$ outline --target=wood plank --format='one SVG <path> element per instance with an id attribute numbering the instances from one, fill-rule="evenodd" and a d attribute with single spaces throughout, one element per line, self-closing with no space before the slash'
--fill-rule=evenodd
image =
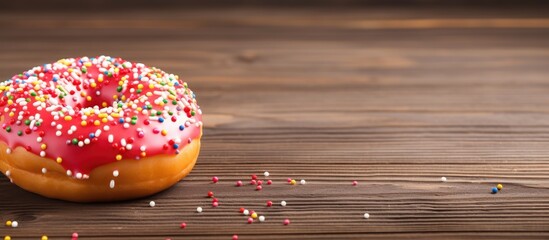
<path id="1" fill-rule="evenodd" d="M 236 233 L 243 239 L 398 239 L 402 238 L 473 239 L 546 239 L 549 234 L 549 117 L 548 104 L 549 20 L 543 9 L 519 12 L 508 9 L 474 10 L 450 9 L 446 11 L 395 9 L 388 11 L 365 8 L 350 10 L 265 9 L 138 11 L 123 13 L 104 12 L 96 13 L 7 13 L 0 16 L 0 77 L 5 79 L 32 66 L 70 56 L 108 54 L 146 63 L 179 74 L 189 81 L 205 113 L 205 131 L 202 151 L 197 165 L 190 175 L 172 188 L 154 196 L 125 202 L 98 204 L 78 204 L 46 199 L 24 191 L 0 177 L 0 221 L 18 220 L 20 228 L 0 227 L 0 236 L 10 235 L 15 239 L 36 239 L 45 233 L 50 239 L 67 238 L 76 230 L 83 239 L 227 239 Z M 248 186 L 237 188 L 232 184 L 268 170 L 275 184 L 259 192 Z M 245 218 L 237 212 L 240 207 L 254 209 L 267 217 L 267 222 L 248 225 Z M 221 201 L 221 206 L 213 210 L 204 194 L 213 190 Z M 286 178 L 306 179 L 308 184 L 295 186 L 285 184 Z M 288 202 L 288 206 L 263 207 L 267 200 Z M 504 184 L 504 190 L 495 196 L 489 189 L 498 183 Z M 212 175 L 222 178 L 219 184 L 210 184 Z M 181 221 L 189 223 L 187 230 L 178 229 Z M 291 219 L 292 225 L 282 226 L 284 218 Z M 201 215 L 194 211 L 199 205 L 205 208 Z M 157 201 L 155 209 L 148 206 L 150 200 Z M 364 212 L 370 213 L 371 219 L 363 219 Z M 357 187 L 350 186 L 353 180 L 360 181 Z M 448 182 L 440 182 L 442 176 L 448 177 Z"/>

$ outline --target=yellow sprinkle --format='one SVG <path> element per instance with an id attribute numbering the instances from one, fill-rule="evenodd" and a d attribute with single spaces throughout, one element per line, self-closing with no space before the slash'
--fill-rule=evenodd
<path id="1" fill-rule="evenodd" d="M 151 97 L 153 94 L 151 92 L 147 92 L 146 95 L 147 97 Z"/>
<path id="2" fill-rule="evenodd" d="M 87 96 L 86 99 L 87 101 L 91 101 L 92 99 L 92 97 L 91 96 Z"/>
<path id="3" fill-rule="evenodd" d="M 296 185 L 296 180 L 294 179 L 292 179 L 290 183 L 292 184 L 290 185 Z"/>
<path id="4" fill-rule="evenodd" d="M 101 76 L 99 76 L 97 80 L 99 81 L 97 82 L 101 82 L 99 83 L 103 82 L 103 77 Z"/>
<path id="5" fill-rule="evenodd" d="M 126 96 L 124 94 L 121 99 L 123 101 L 127 100 L 126 99 Z"/>
<path id="6" fill-rule="evenodd" d="M 114 100 L 118 99 L 118 96 L 117 95 L 113 95 L 113 99 L 116 99 Z"/>
<path id="7" fill-rule="evenodd" d="M 498 184 L 497 187 L 498 190 L 500 190 L 504 187 L 503 186 L 502 184 Z"/>
<path id="8" fill-rule="evenodd" d="M 81 124 L 81 126 L 87 126 L 87 121 L 82 121 Z"/>
<path id="9" fill-rule="evenodd" d="M 141 107 L 137 107 L 136 111 L 137 110 L 139 112 L 143 111 L 142 110 L 142 108 Z"/>
<path id="10" fill-rule="evenodd" d="M 154 89 L 154 84 L 150 83 L 152 84 L 149 84 L 149 88 L 152 89 Z"/>
<path id="11" fill-rule="evenodd" d="M 93 82 L 89 85 L 93 88 L 94 88 L 98 85 L 94 82 Z"/>
<path id="12" fill-rule="evenodd" d="M 146 152 L 141 152 L 140 155 L 141 157 L 145 157 L 146 156 Z"/>
<path id="13" fill-rule="evenodd" d="M 99 126 L 100 125 L 100 121 L 99 120 L 95 120 L 94 123 L 95 126 Z"/>
<path id="14" fill-rule="evenodd" d="M 81 92 L 80 94 L 82 98 L 83 97 L 87 95 L 85 92 Z"/>
<path id="15" fill-rule="evenodd" d="M 46 144 L 42 144 L 41 147 L 42 150 L 46 150 L 47 149 L 47 145 Z"/>
<path id="16" fill-rule="evenodd" d="M 10 99 L 9 101 L 8 99 L 8 105 L 12 105 L 13 103 L 14 102 Z"/>
<path id="17" fill-rule="evenodd" d="M 167 130 L 163 129 L 161 132 L 162 135 L 165 136 L 167 135 Z"/>
<path id="18" fill-rule="evenodd" d="M 14 115 L 14 112 L 10 112 L 9 115 L 11 117 L 15 116 Z"/>
<path id="19" fill-rule="evenodd" d="M 9 221 L 6 221 L 5 225 L 9 227 L 10 226 L 12 225 L 12 221 L 8 220 Z"/>
<path id="20" fill-rule="evenodd" d="M 118 161 L 122 159 L 122 155 L 118 154 L 117 156 L 116 154 L 116 160 L 118 160 Z"/>
<path id="21" fill-rule="evenodd" d="M 254 213 L 251 214 L 251 216 L 254 220 L 255 219 L 259 216 L 256 215 L 258 214 L 254 212 Z"/>
<path id="22" fill-rule="evenodd" d="M 106 123 L 108 122 L 108 119 L 107 118 L 103 118 L 102 117 L 101 122 Z"/>
<path id="23" fill-rule="evenodd" d="M 11 240 L 11 237 L 10 236 L 6 236 L 5 235 L 4 240 Z"/>
<path id="24" fill-rule="evenodd" d="M 66 116 L 65 115 L 64 120 L 68 121 L 72 120 L 72 117 L 70 116 Z"/>
<path id="25" fill-rule="evenodd" d="M 111 113 L 111 116 L 116 118 L 120 116 L 119 113 Z"/>
<path id="26" fill-rule="evenodd" d="M 57 163 L 62 163 L 62 158 L 61 157 L 57 157 L 56 160 Z"/>
<path id="27" fill-rule="evenodd" d="M 105 102 L 103 102 L 102 105 L 102 107 L 107 107 L 107 103 Z"/>
<path id="28" fill-rule="evenodd" d="M 48 240 L 48 237 L 45 235 L 41 237 L 41 240 Z"/>
<path id="29" fill-rule="evenodd" d="M 88 67 L 92 66 L 92 63 L 90 62 L 86 62 L 85 61 L 84 66 Z"/>
<path id="30" fill-rule="evenodd" d="M 142 89 L 144 87 L 143 84 L 138 84 L 137 88 L 138 86 L 138 89 Z"/>
<path id="31" fill-rule="evenodd" d="M 73 70 L 74 69 L 70 68 L 66 70 L 70 73 L 74 72 L 73 71 Z M 68 66 L 68 62 L 66 65 Z"/>

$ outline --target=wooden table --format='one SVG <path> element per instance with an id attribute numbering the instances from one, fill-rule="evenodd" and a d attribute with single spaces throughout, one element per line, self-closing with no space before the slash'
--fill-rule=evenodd
<path id="1" fill-rule="evenodd" d="M 519 9 L 511 8 L 450 8 L 260 9 L 248 8 L 205 10 L 188 9 L 155 11 L 137 10 L 126 12 L 107 11 L 3 12 L 0 16 L 0 77 L 6 79 L 33 66 L 68 57 L 105 54 L 145 63 L 181 75 L 196 93 L 205 114 L 205 133 L 198 163 L 190 175 L 171 189 L 147 198 L 124 202 L 97 204 L 79 204 L 47 199 L 24 191 L 0 176 L 0 221 L 18 220 L 19 228 L 0 227 L 0 236 L 11 235 L 13 239 L 37 239 L 44 234 L 53 239 L 68 239 L 74 231 L 84 239 L 229 239 L 236 233 L 243 239 L 341 239 L 458 238 L 462 239 L 549 238 L 549 11 L 543 8 Z M 261 175 L 269 170 L 274 184 L 256 192 L 252 186 L 233 187 L 236 180 L 248 182 L 251 174 Z M 238 213 L 240 207 L 252 209 L 267 217 L 266 223 L 247 224 L 247 218 Z M 212 190 L 222 203 L 214 209 L 205 194 Z M 287 178 L 306 179 L 307 185 L 290 186 L 286 183 Z M 491 195 L 490 190 L 499 183 L 504 185 L 503 191 Z M 267 199 L 276 203 L 270 208 L 264 207 Z M 210 182 L 214 175 L 221 179 L 217 185 Z M 292 221 L 288 227 L 281 224 L 286 217 Z M 182 221 L 189 225 L 184 231 L 178 227 Z M 205 209 L 200 215 L 195 210 L 199 205 Z M 156 201 L 156 208 L 148 207 L 151 200 Z M 289 204 L 285 207 L 278 206 L 283 199 Z"/>

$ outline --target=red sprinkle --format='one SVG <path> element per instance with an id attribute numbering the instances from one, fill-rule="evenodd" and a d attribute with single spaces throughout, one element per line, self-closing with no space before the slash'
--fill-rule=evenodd
<path id="1" fill-rule="evenodd" d="M 214 196 L 214 193 L 211 191 L 209 191 L 207 195 L 209 196 L 207 197 L 211 197 L 210 198 Z"/>
<path id="2" fill-rule="evenodd" d="M 253 223 L 253 218 L 249 217 L 247 221 L 249 225 L 250 224 Z"/>
<path id="3" fill-rule="evenodd" d="M 263 181 L 261 180 L 257 180 L 257 185 L 262 185 Z"/>
<path id="4" fill-rule="evenodd" d="M 238 240 L 238 234 L 237 236 L 236 234 L 232 236 L 232 240 Z"/>
<path id="5" fill-rule="evenodd" d="M 217 202 L 213 202 L 212 205 L 214 207 L 218 207 L 219 205 L 219 203 Z"/>
<path id="6" fill-rule="evenodd" d="M 257 180 L 257 175 L 254 174 L 251 176 L 252 180 Z"/>
<path id="7" fill-rule="evenodd" d="M 242 180 L 241 182 L 240 180 L 236 182 L 236 186 L 238 187 L 242 186 Z"/>
<path id="8" fill-rule="evenodd" d="M 77 232 L 73 232 L 75 233 L 72 233 L 72 238 L 78 238 L 79 236 Z"/>
<path id="9" fill-rule="evenodd" d="M 290 224 L 290 220 L 289 219 L 285 219 L 283 223 L 285 225 L 289 225 Z"/>
<path id="10" fill-rule="evenodd" d="M 212 178 L 212 182 L 215 183 L 217 183 L 219 180 L 219 178 L 215 176 Z"/>
<path id="11" fill-rule="evenodd" d="M 240 208 L 239 211 L 241 213 L 242 213 L 246 210 L 244 208 Z"/>
<path id="12" fill-rule="evenodd" d="M 271 185 L 272 184 L 272 180 L 267 180 L 267 185 Z"/>
<path id="13" fill-rule="evenodd" d="M 352 184 L 353 186 L 357 186 L 358 184 L 358 182 L 357 181 L 353 181 Z"/>
<path id="14" fill-rule="evenodd" d="M 269 200 L 268 202 L 267 200 L 267 207 L 271 207 L 273 203 L 273 202 Z"/>
<path id="15" fill-rule="evenodd" d="M 287 181 L 289 183 L 293 180 L 290 178 L 288 178 Z"/>
<path id="16" fill-rule="evenodd" d="M 258 191 L 262 190 L 262 186 L 261 185 L 257 185 L 256 188 L 257 192 Z"/>
<path id="17" fill-rule="evenodd" d="M 250 185 L 256 185 L 257 183 L 257 181 L 255 180 L 251 180 L 250 183 Z"/>
<path id="18" fill-rule="evenodd" d="M 217 198 L 213 198 L 212 202 L 218 202 L 218 199 Z"/>
<path id="19" fill-rule="evenodd" d="M 180 225 L 181 230 L 182 229 L 186 228 L 187 224 L 184 222 L 183 221 Z"/>

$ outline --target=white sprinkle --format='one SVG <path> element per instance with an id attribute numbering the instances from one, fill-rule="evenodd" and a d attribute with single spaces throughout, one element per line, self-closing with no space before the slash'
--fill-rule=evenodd
<path id="1" fill-rule="evenodd" d="M 129 123 L 125 123 L 124 122 L 123 127 L 127 129 L 128 127 L 129 129 L 130 125 Z"/>
<path id="2" fill-rule="evenodd" d="M 203 211 L 202 207 L 197 207 L 196 211 L 199 213 L 201 213 Z"/>
<path id="3" fill-rule="evenodd" d="M 76 176 L 77 179 L 82 179 L 83 176 L 82 173 L 77 173 Z"/>
<path id="4" fill-rule="evenodd" d="M 83 147 L 84 146 L 84 142 L 83 141 L 79 141 L 78 144 L 79 147 Z"/>
<path id="5" fill-rule="evenodd" d="M 18 226 L 18 222 L 17 221 L 13 221 L 11 225 L 12 228 L 17 228 Z"/>
<path id="6" fill-rule="evenodd" d="M 109 143 L 113 143 L 114 139 L 114 137 L 111 133 L 108 137 L 108 141 Z"/>
<path id="7" fill-rule="evenodd" d="M 66 172 L 67 176 L 71 176 L 72 174 L 71 170 L 67 170 Z"/>
<path id="8" fill-rule="evenodd" d="M 120 142 L 121 144 L 121 146 L 126 146 L 127 143 L 125 139 L 123 137 Z"/>
<path id="9" fill-rule="evenodd" d="M 281 201 L 280 205 L 284 207 L 287 205 L 286 201 Z"/>
<path id="10" fill-rule="evenodd" d="M 126 147 L 127 150 L 132 150 L 133 146 L 132 144 L 127 144 Z"/>
<path id="11" fill-rule="evenodd" d="M 56 136 L 61 136 L 62 134 L 62 132 L 60 131 L 56 131 Z"/>
<path id="12" fill-rule="evenodd" d="M 369 213 L 365 213 L 364 216 L 365 219 L 369 219 L 370 216 Z"/>
<path id="13" fill-rule="evenodd" d="M 156 205 L 154 201 L 150 201 L 149 205 L 151 206 L 149 207 L 155 207 L 155 205 Z M 114 180 L 113 181 L 114 183 Z"/>
<path id="14" fill-rule="evenodd" d="M 303 178 L 300 182 L 301 185 L 305 185 L 306 183 L 306 182 Z"/>
<path id="15" fill-rule="evenodd" d="M 101 129 L 97 129 L 94 135 L 96 136 L 94 137 L 99 137 L 100 136 L 102 132 Z"/>
<path id="16" fill-rule="evenodd" d="M 140 151 L 144 151 L 142 152 L 146 151 L 146 146 L 144 145 L 140 147 Z"/>
<path id="17" fill-rule="evenodd" d="M 6 151 L 7 154 L 11 154 L 12 152 L 13 151 L 9 148 L 7 148 Z"/>
<path id="18" fill-rule="evenodd" d="M 87 144 L 85 145 L 90 144 L 90 140 L 91 139 L 87 138 L 84 140 L 84 144 Z"/>
<path id="19" fill-rule="evenodd" d="M 41 157 L 45 157 L 46 156 L 46 152 L 45 151 L 41 151 L 40 154 Z"/>
<path id="20" fill-rule="evenodd" d="M 6 176 L 9 177 L 10 177 L 11 173 L 10 170 L 7 170 L 5 173 Z"/>
<path id="21" fill-rule="evenodd" d="M 47 169 L 46 168 L 42 168 L 42 170 L 41 170 L 43 174 L 46 174 L 47 173 Z"/>
<path id="22" fill-rule="evenodd" d="M 264 222 L 265 221 L 265 217 L 262 215 L 263 216 L 259 216 L 259 220 L 260 222 Z"/>
<path id="23" fill-rule="evenodd" d="M 265 177 L 269 177 L 270 173 L 266 171 L 265 170 L 264 175 Z"/>
<path id="24" fill-rule="evenodd" d="M 120 176 L 119 175 L 119 171 L 118 170 L 114 170 L 113 172 L 113 176 L 116 177 Z"/>
<path id="25" fill-rule="evenodd" d="M 249 210 L 245 209 L 243 212 L 243 214 L 247 216 L 248 214 L 249 216 Z"/>
<path id="26" fill-rule="evenodd" d="M 441 181 L 444 182 L 448 181 L 447 180 L 447 178 L 445 177 L 441 177 Z"/>
<path id="27" fill-rule="evenodd" d="M 43 138 L 42 140 L 42 137 L 37 137 L 37 142 L 42 142 Z"/>
<path id="28" fill-rule="evenodd" d="M 107 125 L 106 124 L 103 128 L 104 131 L 109 131 L 110 127 Z"/>

